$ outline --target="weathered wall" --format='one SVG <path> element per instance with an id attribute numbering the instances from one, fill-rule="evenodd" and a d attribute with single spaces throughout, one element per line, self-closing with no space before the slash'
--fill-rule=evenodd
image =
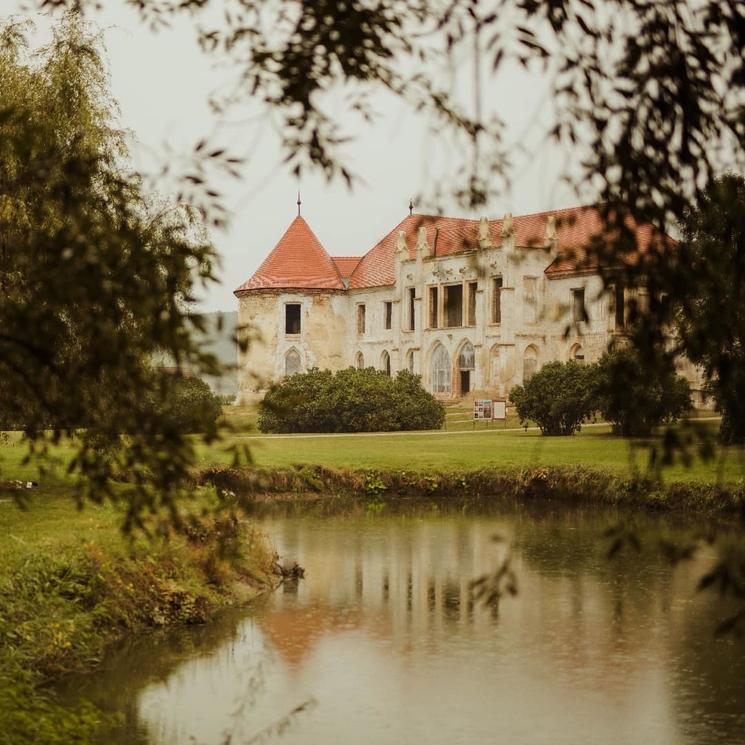
<path id="1" fill-rule="evenodd" d="M 291 351 L 299 353 L 301 370 L 317 367 L 336 370 L 349 365 L 345 352 L 347 298 L 341 294 L 317 291 L 291 292 L 263 291 L 249 291 L 239 297 L 239 326 L 248 328 L 243 332 L 250 341 L 246 352 L 238 351 L 238 403 L 245 403 L 259 397 L 271 382 L 284 376 L 287 356 Z M 299 334 L 285 334 L 285 306 L 289 303 L 299 303 L 301 307 L 301 329 Z"/>

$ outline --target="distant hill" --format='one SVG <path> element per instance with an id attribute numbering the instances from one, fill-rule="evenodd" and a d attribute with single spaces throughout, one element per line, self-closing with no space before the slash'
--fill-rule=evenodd
<path id="1" fill-rule="evenodd" d="M 210 352 L 216 356 L 220 362 L 233 368 L 228 370 L 223 376 L 219 377 L 205 375 L 201 376 L 214 392 L 220 395 L 234 397 L 237 393 L 237 371 L 235 367 L 237 360 L 237 345 L 233 342 L 238 322 L 238 312 L 216 312 L 204 314 L 206 321 L 206 330 L 204 334 L 197 335 L 197 341 L 204 351 Z M 168 355 L 157 354 L 152 358 L 155 365 L 169 370 L 174 363 Z"/>
<path id="2" fill-rule="evenodd" d="M 238 323 L 238 311 L 220 312 L 206 313 L 207 325 L 207 331 L 199 341 L 204 345 L 205 350 L 214 354 L 223 364 L 235 366 L 237 362 L 237 346 L 233 341 Z M 215 392 L 221 395 L 232 396 L 237 395 L 237 371 L 233 369 L 228 371 L 220 378 L 205 376 L 205 380 Z"/>

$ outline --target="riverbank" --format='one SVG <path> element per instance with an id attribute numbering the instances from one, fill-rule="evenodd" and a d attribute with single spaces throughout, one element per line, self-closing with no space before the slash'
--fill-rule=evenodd
<path id="1" fill-rule="evenodd" d="M 78 512 L 68 490 L 60 488 L 35 491 L 28 509 L 22 512 L 8 499 L 1 501 L 3 531 L 0 542 L 0 743 L 89 743 L 105 720 L 96 708 L 83 704 L 74 709 L 57 704 L 48 686 L 66 675 L 96 669 L 109 648 L 120 639 L 159 628 L 206 622 L 225 607 L 242 603 L 274 586 L 273 556 L 264 538 L 248 524 L 228 517 L 212 523 L 208 529 L 167 540 L 126 539 L 120 532 L 122 514 L 110 505 L 88 505 Z"/>
<path id="2" fill-rule="evenodd" d="M 662 481 L 639 476 L 624 476 L 601 469 L 575 467 L 491 468 L 422 472 L 414 470 L 368 469 L 337 469 L 318 466 L 299 465 L 291 468 L 243 468 L 215 466 L 200 470 L 195 476 L 196 484 L 210 485 L 232 494 L 237 502 L 312 499 L 356 496 L 371 499 L 440 498 L 488 498 L 525 502 L 542 500 L 579 504 L 584 503 L 661 510 L 716 513 L 737 513 L 745 509 L 745 481 L 715 483 L 694 481 Z"/>

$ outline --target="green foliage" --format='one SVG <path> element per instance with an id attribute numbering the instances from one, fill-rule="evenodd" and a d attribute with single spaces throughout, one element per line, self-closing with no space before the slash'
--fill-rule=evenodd
<path id="1" fill-rule="evenodd" d="M 445 414 L 443 405 L 422 388 L 419 377 L 403 370 L 394 378 L 372 368 L 362 369 L 348 368 L 335 373 L 325 370 L 313 369 L 305 373 L 290 376 L 272 387 L 261 402 L 258 425 L 261 432 L 346 432 L 389 431 L 442 428 Z"/>
<path id="2" fill-rule="evenodd" d="M 571 435 L 579 429 L 582 422 L 589 418 L 596 409 L 595 400 L 593 396 L 593 367 L 573 361 L 564 363 L 554 362 L 546 364 L 525 383 L 514 387 L 510 393 L 510 398 L 514 405 L 522 423 L 535 422 L 539 427 L 543 435 Z"/>
<path id="3" fill-rule="evenodd" d="M 206 382 L 196 377 L 186 377 L 165 372 L 160 379 L 164 390 L 160 403 L 166 426 L 175 433 L 208 433 L 212 436 L 216 435 L 217 422 L 222 413 L 221 398 L 214 393 Z"/>
<path id="4" fill-rule="evenodd" d="M 668 283 L 676 289 L 674 308 L 682 351 L 694 362 L 702 366 L 707 382 L 707 387 L 723 417 L 720 433 L 723 442 L 745 442 L 745 177 L 728 175 L 710 185 L 700 199 L 697 208 L 688 214 L 684 224 L 684 237 L 677 249 L 677 260 L 671 269 Z"/>
<path id="5" fill-rule="evenodd" d="M 72 437 L 78 449 L 70 469 L 79 476 L 80 495 L 98 501 L 115 497 L 111 478 L 125 471 L 134 475 L 126 528 L 143 524 L 142 514 L 166 508 L 179 526 L 176 501 L 188 485 L 188 475 L 194 459 L 193 444 L 171 426 L 169 391 L 152 373 L 149 361 L 156 355 L 168 356 L 176 367 L 218 374 L 217 360 L 198 349 L 190 334 L 203 325 L 200 317 L 187 311 L 197 285 L 211 280 L 214 252 L 196 211 L 186 206 L 154 205 L 138 177 L 127 170 L 127 154 L 109 91 L 97 40 L 75 14 L 69 14 L 55 30 L 52 43 L 32 58 L 24 53 L 22 32 L 12 22 L 0 27 L 0 413 L 5 424 L 21 424 L 35 453 L 43 453 L 50 444 Z M 205 415 L 204 422 L 191 421 L 189 428 L 214 434 L 211 407 L 193 408 L 193 417 Z"/>
<path id="6" fill-rule="evenodd" d="M 676 421 L 691 409 L 690 386 L 685 378 L 676 374 L 673 364 L 668 358 L 667 366 L 658 360 L 657 364 L 645 365 L 639 353 L 630 347 L 607 352 L 596 365 L 595 382 L 595 392 L 597 407 L 604 419 L 612 423 L 616 431 L 626 437 L 648 435 L 655 426 Z"/>

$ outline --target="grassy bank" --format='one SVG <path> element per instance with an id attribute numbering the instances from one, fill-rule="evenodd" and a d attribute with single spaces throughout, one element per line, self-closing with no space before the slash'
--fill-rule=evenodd
<path id="1" fill-rule="evenodd" d="M 47 685 L 69 673 L 94 669 L 112 643 L 126 635 L 179 624 L 202 623 L 223 607 L 240 602 L 270 586 L 272 556 L 263 538 L 247 526 L 227 519 L 196 535 L 159 542 L 127 540 L 120 532 L 121 516 L 114 507 L 87 505 L 80 513 L 64 487 L 46 488 L 35 493 L 27 511 L 22 512 L 6 497 L 0 503 L 2 530 L 0 537 L 0 717 L 0 743 L 87 743 L 102 723 L 99 712 L 85 704 L 73 710 L 57 704 Z"/>
<path id="2" fill-rule="evenodd" d="M 279 498 L 354 496 L 370 498 L 487 498 L 522 501 L 542 500 L 633 507 L 658 510 L 679 510 L 716 513 L 733 513 L 742 511 L 745 506 L 745 483 L 663 482 L 637 477 L 623 477 L 602 469 L 557 467 L 455 470 L 423 473 L 415 470 L 355 470 L 305 466 L 263 469 L 219 466 L 205 469 L 198 474 L 199 481 L 234 493 L 238 499 Z"/>

